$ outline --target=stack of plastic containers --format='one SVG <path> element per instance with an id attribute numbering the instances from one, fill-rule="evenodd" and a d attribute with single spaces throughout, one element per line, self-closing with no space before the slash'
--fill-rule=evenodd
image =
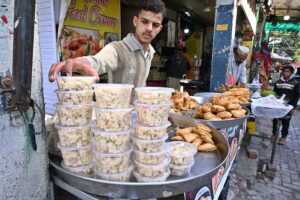
<path id="1" fill-rule="evenodd" d="M 92 127 L 93 137 L 92 141 L 93 147 L 95 170 L 97 177 L 105 180 L 116 181 L 129 181 L 133 167 L 130 158 L 132 150 L 130 141 L 130 137 L 132 130 L 131 115 L 133 108 L 130 104 L 130 102 L 133 85 L 123 84 L 95 84 L 94 88 L 96 99 L 96 105 L 95 109 L 96 119 L 96 126 Z"/>
<path id="2" fill-rule="evenodd" d="M 58 77 L 57 81 L 59 90 L 56 91 L 58 99 L 57 109 L 59 122 L 56 126 L 59 136 L 60 143 L 58 144 L 58 148 L 60 148 L 63 158 L 62 167 L 74 173 L 86 176 L 93 176 L 94 173 L 92 161 L 92 155 L 91 136 L 90 125 L 92 113 L 92 102 L 93 92 L 92 88 L 96 78 L 90 77 Z"/>
<path id="3" fill-rule="evenodd" d="M 168 148 L 168 150 L 171 160 L 170 168 L 171 170 L 171 174 L 175 176 L 184 176 L 189 174 L 191 169 L 195 162 L 194 157 L 197 152 L 197 148 L 192 144 L 186 142 L 176 141 L 174 142 L 170 142 L 167 144 Z"/>
<path id="4" fill-rule="evenodd" d="M 139 182 L 154 182 L 165 181 L 170 174 L 169 163 L 170 165 L 170 160 L 165 142 L 168 137 L 167 129 L 170 124 L 168 121 L 168 116 L 171 103 L 171 96 L 175 89 L 167 88 L 147 87 L 135 88 L 137 95 L 137 99 L 134 103 L 137 114 L 137 122 L 134 126 L 134 131 L 132 137 L 133 147 L 134 151 L 133 160 L 135 167 L 134 175 Z"/>

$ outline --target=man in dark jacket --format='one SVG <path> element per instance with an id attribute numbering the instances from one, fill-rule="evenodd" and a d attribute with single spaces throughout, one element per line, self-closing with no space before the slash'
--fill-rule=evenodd
<path id="1" fill-rule="evenodd" d="M 299 100 L 299 85 L 296 79 L 292 78 L 292 73 L 293 75 L 294 70 L 293 66 L 287 65 L 283 67 L 282 71 L 282 75 L 280 79 L 275 82 L 274 91 L 277 95 L 277 96 L 281 97 L 284 93 L 286 96 L 284 100 L 288 103 L 288 104 L 294 106 L 292 107 L 296 108 L 298 100 Z M 283 119 L 282 117 L 282 136 L 279 140 L 279 144 L 284 145 L 286 142 L 286 138 L 288 134 L 288 131 L 291 118 L 293 113 L 294 108 L 293 110 L 288 113 Z M 273 123 L 273 133 L 272 140 L 274 140 L 275 136 L 275 131 L 277 127 L 278 120 L 276 118 Z"/>

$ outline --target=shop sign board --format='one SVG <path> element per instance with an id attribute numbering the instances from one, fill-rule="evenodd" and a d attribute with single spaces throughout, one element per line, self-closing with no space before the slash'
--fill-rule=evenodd
<path id="1" fill-rule="evenodd" d="M 68 8 L 63 27 L 62 32 L 60 39 L 60 48 L 61 52 L 62 60 L 83 56 L 89 55 L 93 55 L 100 51 L 103 47 L 105 45 L 112 41 L 119 40 L 120 38 L 120 0 L 71 0 Z"/>
<path id="2" fill-rule="evenodd" d="M 228 29 L 228 24 L 219 24 L 216 26 L 216 30 L 219 31 L 227 31 Z"/>

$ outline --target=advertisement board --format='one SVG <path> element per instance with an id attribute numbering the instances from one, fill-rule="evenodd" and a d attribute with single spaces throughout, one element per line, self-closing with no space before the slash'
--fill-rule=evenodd
<path id="1" fill-rule="evenodd" d="M 62 32 L 60 39 L 60 46 L 61 60 L 65 60 L 69 58 L 72 58 L 89 55 L 93 55 L 100 51 L 104 46 L 112 41 L 120 40 L 120 0 L 71 0 L 68 8 L 63 27 Z"/>

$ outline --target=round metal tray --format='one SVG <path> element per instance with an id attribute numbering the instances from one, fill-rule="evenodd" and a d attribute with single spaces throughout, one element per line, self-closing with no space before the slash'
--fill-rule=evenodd
<path id="1" fill-rule="evenodd" d="M 229 147 L 226 139 L 216 129 L 212 129 L 212 135 L 218 150 L 213 152 L 207 153 L 198 152 L 195 157 L 195 163 L 189 176 L 179 177 L 170 176 L 165 182 L 143 183 L 136 182 L 133 177 L 130 182 L 115 182 L 80 176 L 67 171 L 60 166 L 61 160 L 56 157 L 50 157 L 50 162 L 51 168 L 50 172 L 52 177 L 53 176 L 60 179 L 66 183 L 85 192 L 96 195 L 116 198 L 139 199 L 147 199 L 152 198 L 167 197 L 191 191 L 202 186 L 204 180 L 208 180 L 213 177 L 221 166 L 225 163 L 228 158 Z M 196 124 L 188 120 L 188 122 L 181 123 L 181 126 L 187 127 L 188 126 L 193 126 Z M 171 131 L 170 136 L 176 133 L 175 131 Z"/>

